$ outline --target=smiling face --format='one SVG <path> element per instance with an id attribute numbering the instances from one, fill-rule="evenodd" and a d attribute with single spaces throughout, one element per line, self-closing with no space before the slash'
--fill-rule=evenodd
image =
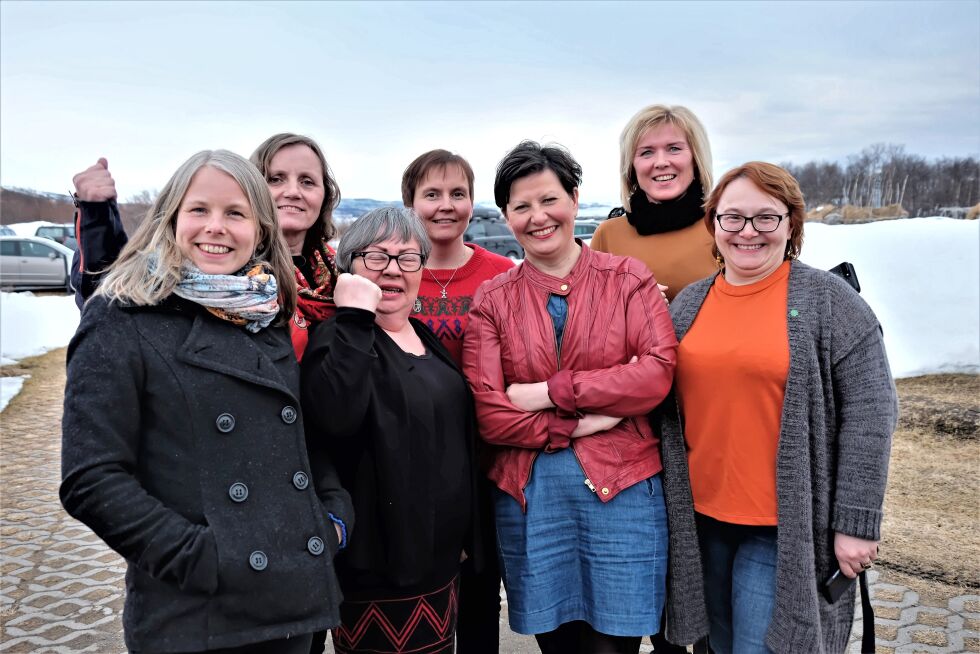
<path id="1" fill-rule="evenodd" d="M 469 192 L 469 181 L 460 166 L 447 165 L 430 167 L 415 191 L 411 207 L 420 217 L 431 241 L 441 244 L 447 244 L 461 239 L 468 225 L 473 209 L 473 202 Z"/>
<path id="2" fill-rule="evenodd" d="M 693 181 L 695 169 L 692 151 L 682 130 L 669 122 L 646 131 L 640 138 L 634 151 L 633 166 L 638 185 L 644 192 L 650 202 L 662 202 L 676 199 L 684 194 Z"/>
<path id="3" fill-rule="evenodd" d="M 390 260 L 385 269 L 380 271 L 371 270 L 366 267 L 362 256 L 352 260 L 351 272 L 369 279 L 382 289 L 382 298 L 376 310 L 378 315 L 388 315 L 404 318 L 410 314 L 417 296 L 423 269 L 413 272 L 403 272 L 394 259 Z M 407 242 L 392 238 L 384 241 L 372 244 L 364 248 L 365 252 L 376 251 L 394 255 L 409 253 L 421 254 L 420 244 L 413 239 Z"/>
<path id="4" fill-rule="evenodd" d="M 293 144 L 282 148 L 271 158 L 266 175 L 266 180 L 276 206 L 281 230 L 290 243 L 298 238 L 301 243 L 302 238 L 319 217 L 325 196 L 322 164 L 314 151 L 304 144 Z"/>
<path id="5" fill-rule="evenodd" d="M 574 219 L 578 212 L 578 188 L 573 189 L 571 196 L 565 191 L 555 173 L 548 169 L 515 180 L 511 186 L 509 199 L 505 208 L 505 214 L 508 224 L 525 252 L 526 258 L 538 267 L 547 268 L 559 266 L 577 251 L 577 245 L 574 240 Z"/>
<path id="6" fill-rule="evenodd" d="M 203 166 L 193 176 L 178 210 L 175 231 L 176 242 L 183 256 L 206 274 L 231 274 L 236 272 L 252 259 L 258 236 L 258 225 L 244 191 L 231 176 L 210 166 Z"/>
<path id="7" fill-rule="evenodd" d="M 777 269 L 784 260 L 789 237 L 790 221 L 785 217 L 774 232 L 758 233 L 748 221 L 740 232 L 725 232 L 715 221 L 714 234 L 716 246 L 725 261 L 725 279 L 735 285 L 742 285 L 761 280 Z M 740 177 L 732 181 L 724 190 L 719 200 L 716 215 L 737 214 L 748 217 L 764 214 L 786 215 L 788 209 L 784 203 L 765 193 L 749 179 Z"/>

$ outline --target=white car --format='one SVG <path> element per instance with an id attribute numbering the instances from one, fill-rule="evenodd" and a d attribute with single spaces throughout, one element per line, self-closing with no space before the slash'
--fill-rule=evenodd
<path id="1" fill-rule="evenodd" d="M 71 293 L 70 272 L 73 251 L 63 245 L 45 238 L 30 236 L 0 236 L 0 288 L 20 290 L 39 289 L 61 289 Z"/>

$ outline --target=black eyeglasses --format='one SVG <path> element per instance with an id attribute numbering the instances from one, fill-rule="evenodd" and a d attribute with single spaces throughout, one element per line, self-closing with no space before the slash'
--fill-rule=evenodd
<path id="1" fill-rule="evenodd" d="M 352 258 L 362 258 L 367 269 L 374 271 L 384 271 L 388 266 L 391 260 L 395 260 L 397 265 L 402 272 L 416 272 L 420 270 L 424 264 L 425 258 L 421 253 L 404 253 L 397 255 L 390 255 L 384 252 L 375 251 L 352 252 Z"/>
<path id="2" fill-rule="evenodd" d="M 760 233 L 772 232 L 776 230 L 783 219 L 790 214 L 776 215 L 778 214 L 764 214 L 748 217 L 737 214 L 731 213 L 717 215 L 716 219 L 723 231 L 736 233 L 742 231 L 747 221 L 751 224 L 754 230 Z"/>

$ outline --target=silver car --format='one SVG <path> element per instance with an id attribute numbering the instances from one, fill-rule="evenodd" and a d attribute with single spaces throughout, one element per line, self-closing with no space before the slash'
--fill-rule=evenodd
<path id="1" fill-rule="evenodd" d="M 0 288 L 25 290 L 32 289 L 62 289 L 71 293 L 70 276 L 70 269 L 73 251 L 58 243 L 41 237 L 25 236 L 0 236 Z"/>

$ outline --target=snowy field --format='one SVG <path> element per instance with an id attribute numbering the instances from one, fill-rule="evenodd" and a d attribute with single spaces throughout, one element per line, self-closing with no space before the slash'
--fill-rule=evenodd
<path id="1" fill-rule="evenodd" d="M 855 265 L 863 295 L 882 323 L 892 371 L 897 378 L 944 372 L 980 373 L 980 222 L 939 218 L 922 218 L 851 225 L 807 224 L 801 261 L 826 270 L 845 260 Z M 35 296 L 30 293 L 0 293 L 0 366 L 67 345 L 78 324 L 78 312 L 70 296 Z M 21 378 L 0 378 L 0 411 L 17 392 L 22 382 Z M 14 226 L 18 233 L 32 234 L 38 223 Z"/>

